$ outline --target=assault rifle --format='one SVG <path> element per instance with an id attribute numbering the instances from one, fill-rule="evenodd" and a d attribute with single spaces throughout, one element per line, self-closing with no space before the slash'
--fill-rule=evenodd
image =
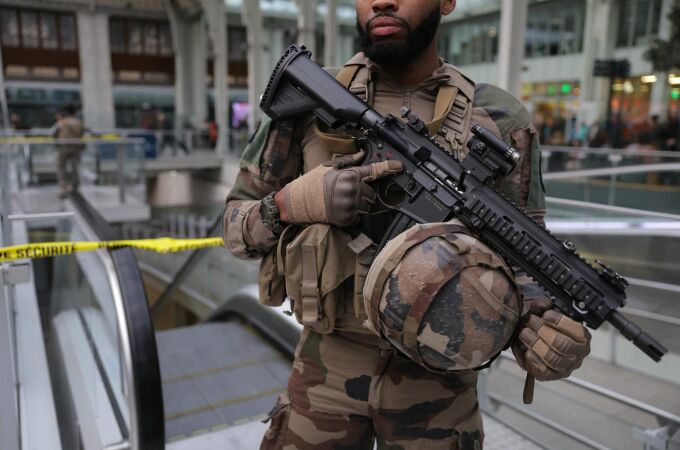
<path id="1" fill-rule="evenodd" d="M 519 158 L 518 152 L 480 125 L 472 126 L 474 137 L 468 142 L 469 154 L 460 162 L 429 138 L 424 123 L 409 110 L 401 110 L 406 123 L 392 115 L 383 116 L 354 95 L 310 59 L 310 54 L 305 48 L 293 45 L 287 49 L 275 67 L 260 103 L 262 110 L 274 120 L 292 119 L 312 114 L 331 128 L 344 126 L 362 133 L 360 143 L 367 152 L 364 165 L 390 158 L 403 162 L 404 171 L 392 179 L 403 191 L 403 198 L 392 206 L 399 211 L 381 245 L 415 223 L 443 222 L 456 217 L 481 240 L 504 257 L 509 263 L 522 269 L 540 284 L 550 295 L 554 305 L 570 317 L 596 330 L 606 320 L 653 360 L 659 361 L 668 350 L 617 310 L 625 304 L 627 280 L 600 262 L 597 270 L 578 254 L 570 241 L 560 241 L 495 190 L 491 184 L 496 177 L 510 173 Z"/>

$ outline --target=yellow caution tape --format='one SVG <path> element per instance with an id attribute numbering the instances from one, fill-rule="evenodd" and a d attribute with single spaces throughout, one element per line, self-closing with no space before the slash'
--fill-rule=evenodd
<path id="1" fill-rule="evenodd" d="M 35 144 L 54 143 L 58 143 L 60 139 L 49 136 L 4 136 L 0 138 L 0 144 Z M 105 141 L 116 142 L 125 139 L 125 138 L 115 133 L 107 133 L 99 135 L 87 135 L 80 138 L 83 142 L 96 141 Z M 72 143 L 77 144 L 77 142 L 66 142 L 67 145 Z"/>
<path id="2" fill-rule="evenodd" d="M 0 248 L 0 262 L 4 262 L 28 258 L 32 259 L 71 254 L 77 252 L 89 251 L 106 248 L 111 249 L 125 247 L 129 247 L 162 253 L 177 252 L 221 246 L 224 244 L 222 238 L 178 239 L 163 237 L 165 238 L 130 240 L 121 240 L 97 242 L 55 242 L 33 243 Z"/>

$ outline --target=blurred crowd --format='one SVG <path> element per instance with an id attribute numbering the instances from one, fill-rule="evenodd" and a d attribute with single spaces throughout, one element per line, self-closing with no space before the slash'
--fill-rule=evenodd
<path id="1" fill-rule="evenodd" d="M 599 148 L 637 148 L 645 150 L 680 151 L 680 114 L 672 114 L 663 122 L 657 115 L 653 115 L 642 121 L 634 121 L 621 117 L 615 116 L 609 121 L 604 120 L 578 126 L 576 122 L 576 117 L 569 119 L 537 119 L 535 124 L 544 145 Z"/>

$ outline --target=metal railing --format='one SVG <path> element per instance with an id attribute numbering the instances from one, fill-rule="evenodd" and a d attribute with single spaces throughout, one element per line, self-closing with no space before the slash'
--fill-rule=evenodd
<path id="1" fill-rule="evenodd" d="M 120 369 L 124 379 L 122 387 L 127 401 L 127 411 L 129 419 L 129 430 L 126 442 L 122 442 L 120 448 L 128 448 L 132 450 L 163 449 L 165 444 L 163 407 L 160 370 L 153 325 L 141 275 L 132 248 L 120 248 L 108 250 L 100 250 L 98 255 L 106 268 L 106 276 L 112 289 L 117 327 L 117 335 L 120 351 Z M 110 240 L 116 238 L 116 234 L 110 226 L 82 196 L 76 194 L 71 197 L 79 225 L 91 241 Z"/>
<path id="2" fill-rule="evenodd" d="M 205 237 L 215 219 L 208 219 L 205 215 L 179 212 L 175 213 L 170 213 L 165 213 L 146 222 L 126 222 L 121 225 L 121 234 L 124 239 L 143 239 L 157 237 L 167 236 L 179 238 L 190 238 Z"/>
<path id="3" fill-rule="evenodd" d="M 83 380 L 93 384 L 100 379 L 108 389 L 103 397 L 95 394 L 96 404 L 88 404 L 96 414 L 103 414 L 95 420 L 80 416 L 81 423 L 71 422 L 69 413 L 64 412 L 61 431 L 68 433 L 75 429 L 84 434 L 73 439 L 83 439 L 86 433 L 92 443 L 98 426 L 108 427 L 108 416 L 97 407 L 109 401 L 122 437 L 106 448 L 114 449 L 155 449 L 164 447 L 163 410 L 159 370 L 153 331 L 144 289 L 131 249 L 117 249 L 62 257 L 69 258 L 70 263 L 55 264 L 69 271 L 79 264 L 85 276 L 70 277 L 74 272 L 61 272 L 67 277 L 55 281 L 50 293 L 48 305 L 41 304 L 41 312 L 45 314 L 42 333 L 54 333 L 61 318 L 74 317 L 72 310 L 82 319 L 84 310 L 99 311 L 90 301 L 108 299 L 108 303 L 98 303 L 103 318 L 115 322 L 111 329 L 98 330 L 98 337 L 112 336 L 112 351 L 96 363 L 97 370 L 86 374 L 79 372 Z M 18 331 L 26 332 L 27 322 L 14 323 L 17 317 L 14 305 L 27 300 L 22 297 L 15 300 L 15 285 L 30 276 L 30 266 L 26 264 L 22 273 L 17 271 L 18 263 L 1 263 L 0 270 L 0 394 L 6 407 L 0 415 L 0 449 L 18 450 L 22 447 L 21 436 L 41 431 L 34 426 L 54 426 L 30 420 L 28 408 L 22 413 L 19 409 L 37 394 L 30 383 L 22 384 L 23 390 L 19 391 L 19 382 L 32 374 L 19 372 L 17 340 Z M 79 194 L 72 194 L 65 204 L 67 211 L 28 214 L 14 211 L 10 195 L 20 191 L 18 182 L 26 169 L 27 159 L 19 144 L 0 143 L 0 246 L 29 242 L 25 232 L 20 236 L 10 233 L 10 227 L 16 228 L 34 220 L 59 221 L 69 229 L 69 240 L 106 240 L 114 237 L 112 229 Z M 21 360 L 45 358 L 56 373 L 66 366 L 64 356 L 59 359 L 57 349 L 45 356 L 25 341 L 21 349 Z M 81 400 L 101 388 L 78 385 L 77 394 Z M 101 356 L 90 338 L 85 345 L 92 349 L 93 359 Z M 87 255 L 93 264 L 82 264 L 81 255 Z M 75 392 L 61 383 L 58 388 L 64 392 Z M 83 369 L 69 364 L 72 373 Z M 60 297 L 69 297 L 66 303 L 58 304 Z M 53 398 L 44 398 L 42 408 Z M 115 436 L 114 425 L 107 436 Z M 79 288 L 89 282 L 90 289 Z M 54 448 L 61 448 L 58 442 L 54 442 Z M 19 403 L 20 394 L 25 403 Z"/>
<path id="4" fill-rule="evenodd" d="M 680 162 L 665 162 L 601 167 L 545 173 L 543 179 L 548 193 L 551 197 L 624 207 L 635 207 L 639 209 L 654 210 L 658 212 L 680 214 L 680 208 L 674 197 L 680 193 L 678 182 L 680 182 Z M 650 197 L 650 192 L 654 192 L 654 197 Z"/>
<path id="5" fill-rule="evenodd" d="M 575 386 L 586 391 L 590 394 L 594 394 L 630 409 L 638 411 L 654 417 L 660 427 L 656 428 L 649 428 L 636 426 L 631 429 L 631 434 L 641 442 L 643 450 L 669 450 L 673 444 L 680 447 L 680 443 L 672 441 L 672 437 L 680 428 L 680 416 L 614 391 L 579 378 L 573 376 L 560 380 L 559 383 Z M 601 450 L 611 450 L 608 446 L 596 441 L 573 429 L 533 411 L 525 406 L 509 400 L 491 391 L 488 379 L 490 372 L 501 370 L 498 362 L 487 371 L 480 372 L 480 381 L 478 387 L 479 402 L 483 411 L 500 421 L 505 422 L 496 413 L 499 406 L 504 406 L 569 438 L 589 447 Z M 515 363 L 515 358 L 507 352 L 502 353 L 500 359 Z"/>
<path id="6" fill-rule="evenodd" d="M 0 414 L 0 447 L 9 450 L 19 450 L 21 443 L 21 430 L 19 391 L 18 354 L 16 328 L 15 301 L 16 303 L 13 275 L 17 268 L 14 264 L 6 263 L 0 263 L 0 397 L 6 400 L 8 408 Z M 9 145 L 0 145 L 0 247 L 12 245 L 11 224 L 9 218 L 11 211 L 11 202 L 10 193 L 17 189 L 16 180 L 12 175 L 13 158 L 14 147 Z"/>
<path id="7" fill-rule="evenodd" d="M 133 139 L 143 141 L 146 159 L 152 159 L 162 157 L 170 157 L 194 154 L 198 151 L 205 152 L 217 152 L 216 142 L 211 136 L 209 131 L 193 129 L 175 130 L 136 128 L 116 128 L 114 129 L 101 129 L 89 130 L 93 136 L 100 136 L 105 135 L 116 136 L 122 139 Z M 228 149 L 228 156 L 238 156 L 248 142 L 249 136 L 247 129 L 235 129 L 229 130 Z M 32 129 L 9 133 L 0 133 L 0 136 L 48 137 L 50 130 L 46 129 Z"/>

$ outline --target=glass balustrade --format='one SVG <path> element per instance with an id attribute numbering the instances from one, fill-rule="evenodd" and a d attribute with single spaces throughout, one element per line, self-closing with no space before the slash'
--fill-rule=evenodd
<path id="1" fill-rule="evenodd" d="M 541 149 L 543 172 L 548 173 L 592 169 L 649 164 L 680 163 L 680 155 L 676 152 L 649 150 L 637 148 L 620 149 L 606 148 L 580 148 L 543 145 Z"/>
<path id="2" fill-rule="evenodd" d="M 26 448 L 49 434 L 49 425 L 36 434 L 35 425 L 41 423 L 41 415 L 52 410 L 55 434 L 52 448 L 100 449 L 105 448 L 156 449 L 163 445 L 163 410 L 157 357 L 147 302 L 131 249 L 103 250 L 16 261 L 30 266 L 32 283 L 24 283 L 14 288 L 17 322 L 9 334 L 2 333 L 0 340 L 8 338 L 16 348 L 18 372 L 17 386 L 24 386 L 18 397 L 25 420 L 18 424 Z M 27 149 L 20 144 L 0 145 L 2 152 L 2 190 L 0 246 L 59 241 L 64 242 L 97 241 L 111 239 L 114 233 L 83 196 L 75 193 L 61 204 L 63 211 L 23 213 L 20 188 L 22 179 L 29 185 L 29 163 L 34 156 L 40 165 L 57 157 L 49 145 L 33 144 Z M 121 143 L 114 154 L 128 162 L 121 182 L 132 188 L 128 193 L 135 196 L 134 183 L 141 179 L 141 169 L 135 162 L 135 143 Z M 98 154 L 106 160 L 104 143 L 88 142 L 83 157 L 83 172 L 87 173 Z M 106 170 L 102 170 L 101 176 L 89 181 L 95 187 L 97 179 L 106 187 Z M 45 378 L 39 385 L 35 383 L 43 371 Z M 2 352 L 3 358 L 11 358 L 12 353 Z M 37 398 L 30 392 L 43 392 Z M 30 417 L 31 411 L 35 414 L 35 423 Z M 115 180 L 117 191 L 121 178 Z M 9 290 L 2 284 L 3 293 Z M 13 367 L 3 362 L 2 367 Z M 2 269 L 12 265 L 4 263 Z"/>

